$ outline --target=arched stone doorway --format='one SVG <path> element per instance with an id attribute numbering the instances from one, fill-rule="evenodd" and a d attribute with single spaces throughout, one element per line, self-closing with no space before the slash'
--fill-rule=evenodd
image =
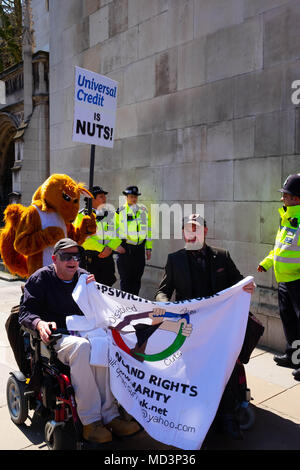
<path id="1" fill-rule="evenodd" d="M 18 126 L 18 122 L 15 116 L 9 113 L 0 112 L 0 225 L 3 225 L 3 212 L 9 201 L 9 195 L 12 191 L 12 173 L 11 169 L 14 165 L 15 157 L 15 145 L 13 139 L 16 133 Z"/>

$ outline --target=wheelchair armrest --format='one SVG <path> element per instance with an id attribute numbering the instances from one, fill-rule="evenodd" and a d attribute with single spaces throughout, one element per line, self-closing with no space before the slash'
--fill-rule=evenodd
<path id="1" fill-rule="evenodd" d="M 40 336 L 38 330 L 34 330 L 26 327 L 22 325 L 21 326 L 21 330 L 23 330 L 25 332 L 29 333 L 32 337 L 36 339 L 40 339 Z"/>
<path id="2" fill-rule="evenodd" d="M 38 331 L 39 330 L 34 330 L 26 327 L 22 325 L 21 328 L 23 331 L 28 333 L 34 338 L 41 341 L 40 335 Z M 62 336 L 62 334 L 53 332 L 51 335 L 48 343 L 47 346 L 51 346 L 56 344 L 56 343 Z"/>
<path id="3" fill-rule="evenodd" d="M 61 340 L 62 334 L 60 333 L 52 333 L 49 339 L 49 341 L 47 345 L 47 347 L 55 345 L 60 338 Z"/>

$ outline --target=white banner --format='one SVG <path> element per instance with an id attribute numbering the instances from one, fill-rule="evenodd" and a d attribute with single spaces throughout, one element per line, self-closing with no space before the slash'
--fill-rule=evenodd
<path id="1" fill-rule="evenodd" d="M 81 276 L 72 295 L 84 313 L 84 317 L 68 317 L 67 324 L 69 330 L 94 330 L 91 339 L 92 346 L 99 355 L 99 365 L 104 364 L 102 356 L 108 354 L 108 362 L 110 369 L 110 380 L 112 392 L 121 405 L 143 426 L 149 435 L 160 442 L 186 450 L 200 449 L 217 411 L 224 390 L 242 346 L 246 329 L 251 296 L 243 290 L 243 286 L 250 282 L 253 278 L 247 277 L 234 286 L 211 297 L 178 302 L 152 302 L 107 286 L 94 283 L 86 284 L 85 276 Z M 96 328 L 100 328 L 98 348 L 96 338 Z M 105 339 L 103 329 L 107 331 Z"/>
<path id="2" fill-rule="evenodd" d="M 84 143 L 92 144 L 113 148 L 115 122 L 117 105 L 117 98 L 118 82 L 94 72 L 75 66 L 75 73 L 74 113 L 73 134 L 73 141 L 78 141 Z"/>

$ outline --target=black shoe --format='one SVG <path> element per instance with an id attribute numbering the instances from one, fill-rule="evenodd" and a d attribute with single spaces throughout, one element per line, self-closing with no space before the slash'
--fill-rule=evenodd
<path id="1" fill-rule="evenodd" d="M 273 360 L 280 366 L 285 367 L 289 367 L 294 368 L 295 366 L 296 365 L 292 363 L 291 356 L 287 354 L 282 354 L 284 355 L 274 355 Z"/>
<path id="2" fill-rule="evenodd" d="M 293 375 L 295 380 L 300 381 L 300 368 L 293 370 L 292 375 Z"/>
<path id="3" fill-rule="evenodd" d="M 239 423 L 233 415 L 229 415 L 222 418 L 222 431 L 228 436 L 236 440 L 241 440 L 243 439 L 243 435 L 240 429 Z"/>

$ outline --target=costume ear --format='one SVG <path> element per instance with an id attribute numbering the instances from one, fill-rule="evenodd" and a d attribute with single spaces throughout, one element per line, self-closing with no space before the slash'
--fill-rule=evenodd
<path id="1" fill-rule="evenodd" d="M 81 194 L 85 195 L 85 196 L 90 198 L 94 198 L 93 194 L 86 188 L 85 188 L 83 184 L 79 183 L 77 186 L 79 191 L 80 191 Z"/>
<path id="2" fill-rule="evenodd" d="M 40 186 L 35 192 L 32 198 L 32 204 L 35 200 L 36 201 L 41 199 L 41 195 L 42 187 Z"/>
<path id="3" fill-rule="evenodd" d="M 36 191 L 33 196 L 32 199 L 32 204 L 33 204 L 38 201 L 41 201 L 42 203 L 42 209 L 43 211 L 47 211 L 48 207 L 44 198 L 44 196 L 45 190 L 44 185 L 41 185 Z"/>

